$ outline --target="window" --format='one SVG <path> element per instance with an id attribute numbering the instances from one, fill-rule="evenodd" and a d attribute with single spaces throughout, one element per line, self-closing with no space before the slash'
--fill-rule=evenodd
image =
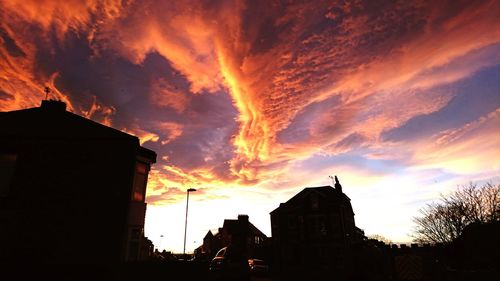
<path id="1" fill-rule="evenodd" d="M 254 236 L 254 242 L 255 244 L 259 244 L 264 240 L 258 236 Z"/>
<path id="2" fill-rule="evenodd" d="M 139 240 L 141 236 L 142 232 L 142 229 L 136 228 L 132 228 L 131 231 L 131 239 L 134 240 Z"/>
<path id="3" fill-rule="evenodd" d="M 7 197 L 9 193 L 16 165 L 17 159 L 17 154 L 0 154 L 0 197 Z"/>
<path id="4" fill-rule="evenodd" d="M 318 238 L 322 236 L 326 236 L 328 233 L 327 226 L 324 215 L 313 215 L 308 218 L 308 228 L 309 234 L 313 237 Z"/>
<path id="5" fill-rule="evenodd" d="M 288 218 L 288 228 L 294 230 L 292 229 L 296 229 L 297 225 L 297 223 L 296 216 L 294 215 L 289 215 Z"/>
<path id="6" fill-rule="evenodd" d="M 127 260 L 132 261 L 137 260 L 139 256 L 140 242 L 140 241 L 143 236 L 143 229 L 141 228 L 135 227 L 131 227 L 130 229 L 129 227 L 128 247 L 127 252 L 128 250 L 127 256 Z"/>
<path id="7" fill-rule="evenodd" d="M 136 168 L 134 178 L 133 189 L 132 200 L 137 201 L 144 201 L 145 192 L 146 184 L 147 184 L 148 168 L 147 164 L 141 162 L 137 162 L 136 164 Z"/>
<path id="8" fill-rule="evenodd" d="M 319 200 L 318 195 L 313 193 L 313 195 L 312 193 L 310 197 L 311 205 L 311 209 L 313 210 L 317 210 L 319 207 Z"/>

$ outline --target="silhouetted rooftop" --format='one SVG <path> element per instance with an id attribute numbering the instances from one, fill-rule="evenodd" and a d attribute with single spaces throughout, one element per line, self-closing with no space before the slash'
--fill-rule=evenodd
<path id="1" fill-rule="evenodd" d="M 9 136 L 47 138 L 65 138 L 120 139 L 135 140 L 139 143 L 138 138 L 110 127 L 106 126 L 65 110 L 66 105 L 62 102 L 49 100 L 51 101 L 43 101 L 41 107 L 5 112 L 0 112 L 0 121 L 2 129 L 1 134 L 5 136 Z"/>
<path id="2" fill-rule="evenodd" d="M 305 188 L 290 199 L 284 203 L 280 203 L 280 206 L 270 213 L 273 213 L 279 210 L 283 210 L 289 208 L 290 206 L 294 206 L 301 201 L 307 196 L 311 193 L 314 192 L 321 196 L 326 197 L 334 201 L 344 201 L 350 203 L 350 198 L 344 193 L 342 191 L 331 186 L 320 186 L 318 187 L 307 187 Z"/>
<path id="3" fill-rule="evenodd" d="M 134 142 L 139 146 L 139 139 L 135 136 L 125 133 L 121 131 L 101 124 L 65 110 L 67 105 L 63 102 L 54 100 L 44 100 L 40 107 L 4 112 L 0 112 L 0 126 L 2 129 L 0 133 L 3 137 L 11 137 L 23 139 L 62 139 L 107 140 L 121 140 Z M 141 154 L 146 155 L 150 158 L 155 159 L 157 153 L 143 147 L 140 147 Z"/>
<path id="4" fill-rule="evenodd" d="M 205 236 L 204 239 L 206 238 L 210 238 L 214 236 L 213 235 L 211 231 L 209 230 Z"/>
<path id="5" fill-rule="evenodd" d="M 242 215 L 238 216 L 238 219 L 225 219 L 223 224 L 223 228 L 227 230 L 229 232 L 233 232 L 237 231 L 241 227 L 241 223 L 247 223 L 249 228 L 249 231 L 254 234 L 268 237 L 263 233 L 256 227 L 250 222 L 248 220 L 248 216 L 240 216 Z"/>

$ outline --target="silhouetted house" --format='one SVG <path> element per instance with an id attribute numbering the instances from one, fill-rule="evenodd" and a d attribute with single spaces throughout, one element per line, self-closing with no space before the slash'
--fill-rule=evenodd
<path id="1" fill-rule="evenodd" d="M 221 244 L 219 240 L 215 238 L 211 231 L 209 230 L 203 239 L 203 244 L 194 250 L 194 255 L 199 259 L 209 259 L 213 257 L 217 251 L 221 248 L 220 246 Z"/>
<path id="2" fill-rule="evenodd" d="M 147 179 L 151 164 L 156 161 L 156 153 L 140 146 L 138 138 L 66 111 L 66 104 L 60 101 L 44 100 L 41 107 L 0 113 L 0 262 L 33 261 L 37 263 L 89 263 L 102 264 L 138 260 L 152 250 L 151 244 L 143 235 L 144 221 L 146 209 L 145 196 Z"/>
<path id="3" fill-rule="evenodd" d="M 269 255 L 269 241 L 268 237 L 252 224 L 249 220 L 248 215 L 238 215 L 238 219 L 225 219 L 223 225 L 214 236 L 210 230 L 203 239 L 203 245 L 198 248 L 195 252 L 198 256 L 203 255 L 211 259 L 217 252 L 220 249 L 227 246 L 232 246 L 242 250 L 244 255 L 248 257 L 261 258 L 267 258 Z"/>
<path id="4" fill-rule="evenodd" d="M 325 275 L 325 272 L 338 272 L 344 270 L 351 245 L 361 241 L 364 235 L 360 229 L 355 226 L 354 214 L 349 197 L 342 192 L 342 188 L 336 177 L 335 189 L 330 186 L 312 187 L 306 188 L 271 212 L 272 240 L 274 251 L 274 263 L 277 270 L 291 274 L 305 272 L 314 272 Z"/>

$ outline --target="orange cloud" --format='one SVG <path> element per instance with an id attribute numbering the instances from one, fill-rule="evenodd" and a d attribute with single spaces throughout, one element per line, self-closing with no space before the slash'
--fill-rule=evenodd
<path id="1" fill-rule="evenodd" d="M 122 131 L 135 136 L 139 138 L 140 144 L 142 145 L 147 142 L 151 141 L 152 142 L 157 142 L 160 138 L 157 134 L 150 132 L 139 127 L 138 123 L 134 123 L 131 127 L 127 128 L 123 128 L 121 129 Z"/>
<path id="2" fill-rule="evenodd" d="M 247 179 L 263 178 L 258 169 L 262 164 L 285 159 L 293 161 L 309 156 L 355 132 L 364 136 L 369 141 L 377 145 L 380 133 L 403 124 L 412 117 L 437 111 L 449 102 L 454 94 L 445 92 L 425 93 L 421 91 L 440 85 L 452 83 L 469 75 L 482 68 L 497 64 L 500 60 L 497 55 L 494 61 L 472 54 L 479 49 L 500 42 L 500 29 L 490 27 L 499 25 L 496 16 L 498 3 L 486 2 L 481 5 L 470 7 L 442 22 L 441 12 L 430 5 L 421 8 L 432 12 L 428 18 L 426 13 L 417 16 L 425 17 L 426 24 L 414 37 L 399 45 L 391 46 L 386 44 L 387 55 L 370 57 L 363 61 L 362 54 L 355 54 L 351 51 L 362 44 L 364 39 L 374 32 L 369 26 L 375 24 L 375 31 L 383 36 L 394 23 L 372 22 L 364 15 L 348 17 L 338 28 L 345 30 L 345 36 L 331 36 L 326 28 L 324 33 L 315 33 L 295 46 L 297 33 L 282 35 L 288 41 L 277 39 L 280 44 L 264 53 L 246 54 L 242 64 L 239 60 L 226 58 L 221 65 L 240 113 L 240 131 L 235 139 L 238 155 L 233 161 L 233 171 Z M 294 118 L 312 104 L 322 102 L 336 96 L 340 97 L 339 104 L 310 119 L 311 125 L 307 130 L 310 136 L 299 145 L 285 145 L 277 142 L 276 136 L 293 122 Z M 312 25 L 312 19 L 299 17 L 294 23 L 299 32 Z M 402 16 L 413 11 L 403 8 L 401 18 L 393 18 L 395 22 L 407 20 Z M 464 59 L 474 63 L 456 64 L 456 60 Z M 287 22 L 291 19 L 283 19 L 274 26 Z M 439 74 L 433 71 L 442 68 Z M 301 14 L 302 7 L 296 11 Z M 445 67 L 453 63 L 453 67 Z"/>
<path id="3" fill-rule="evenodd" d="M 450 13 L 445 7 L 431 3 L 392 3 L 378 7 L 363 7 L 361 2 L 338 5 L 330 3 L 301 3 L 282 6 L 236 1 L 212 4 L 188 1 L 169 3 L 153 1 L 110 1 L 15 1 L 2 1 L 1 10 L 2 41 L 0 67 L 0 110 L 8 110 L 37 106 L 43 97 L 43 86 L 48 83 L 54 90 L 54 95 L 67 102 L 71 110 L 108 125 L 121 114 L 119 106 L 130 102 L 114 87 L 109 87 L 120 104 L 112 104 L 95 99 L 89 109 L 82 109 L 75 97 L 57 85 L 58 76 L 37 69 L 37 54 L 42 47 L 55 52 L 56 45 L 65 51 L 65 38 L 70 34 L 85 38 L 92 53 L 91 60 L 99 60 L 105 54 L 113 53 L 139 67 L 144 67 L 151 52 L 160 54 L 188 86 L 180 90 L 160 74 L 146 79 L 151 84 L 141 88 L 158 110 L 170 109 L 180 116 L 187 116 L 194 97 L 209 93 L 228 92 L 238 113 L 238 127 L 231 140 L 234 154 L 228 162 L 227 178 L 239 184 L 256 184 L 285 173 L 290 165 L 318 153 L 335 154 L 348 151 L 348 136 L 360 136 L 355 144 L 377 149 L 385 144 L 380 138 L 382 132 L 398 127 L 414 117 L 439 111 L 453 98 L 454 92 L 435 88 L 467 77 L 479 70 L 500 63 L 499 54 L 484 57 L 484 49 L 500 42 L 500 31 L 498 19 L 499 1 L 486 1 L 456 8 Z M 185 135 L 184 120 L 166 121 L 162 119 L 162 125 L 141 123 L 124 124 L 125 130 L 138 136 L 142 143 L 159 142 L 166 146 Z M 219 175 L 207 168 L 193 173 L 182 170 L 167 170 L 181 180 L 213 183 Z M 290 134 L 293 142 L 281 136 Z M 57 44 L 50 40 L 55 33 Z M 318 106 L 317 112 L 311 109 Z"/>
<path id="4" fill-rule="evenodd" d="M 130 8 L 135 12 L 127 14 L 126 20 L 109 22 L 101 28 L 95 38 L 101 40 L 103 46 L 111 48 L 117 51 L 123 56 L 135 63 L 141 63 L 149 53 L 156 52 L 160 54 L 171 62 L 174 68 L 181 72 L 190 82 L 190 88 L 193 93 L 198 93 L 204 90 L 212 92 L 222 89 L 222 78 L 219 71 L 217 55 L 214 49 L 214 42 L 216 23 L 207 16 L 202 3 L 190 3 L 181 1 L 172 7 L 168 5 L 158 5 L 151 1 L 141 3 L 133 3 Z M 189 5 L 189 9 L 185 8 Z"/>
<path id="5" fill-rule="evenodd" d="M 179 138 L 183 133 L 183 125 L 173 122 L 163 122 L 159 123 L 155 126 L 160 132 L 166 136 L 162 137 L 161 144 L 163 145 L 167 144 L 175 139 Z"/>
<path id="6" fill-rule="evenodd" d="M 89 109 L 85 111 L 85 109 L 81 110 L 82 115 L 87 118 L 95 121 L 110 127 L 112 126 L 112 116 L 116 113 L 116 109 L 112 106 L 107 106 L 97 101 L 97 97 L 93 96 L 93 101 Z"/>
<path id="7" fill-rule="evenodd" d="M 182 91 L 178 89 L 164 78 L 160 78 L 152 82 L 151 89 L 151 102 L 155 105 L 162 107 L 172 108 L 178 113 L 183 113 L 189 105 L 189 97 Z"/>

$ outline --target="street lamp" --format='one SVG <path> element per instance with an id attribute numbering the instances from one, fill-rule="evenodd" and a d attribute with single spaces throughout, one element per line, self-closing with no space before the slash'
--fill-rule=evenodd
<path id="1" fill-rule="evenodd" d="M 162 241 L 164 236 L 163 234 L 160 235 L 159 246 L 158 245 L 157 249 L 160 250 L 162 245 Z"/>
<path id="2" fill-rule="evenodd" d="M 184 242 L 184 246 L 183 255 L 185 255 L 186 242 L 187 224 L 188 210 L 189 196 L 189 192 L 194 192 L 197 190 L 193 188 L 189 188 L 187 191 L 187 201 L 186 206 L 185 223 L 185 229 Z"/>

